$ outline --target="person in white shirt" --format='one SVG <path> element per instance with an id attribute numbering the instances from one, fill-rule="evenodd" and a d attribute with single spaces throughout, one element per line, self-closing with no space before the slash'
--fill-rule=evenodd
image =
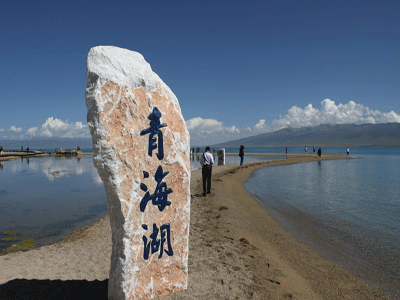
<path id="1" fill-rule="evenodd" d="M 205 195 L 211 193 L 211 182 L 212 170 L 212 166 L 214 163 L 214 159 L 211 153 L 210 152 L 210 148 L 208 145 L 205 149 L 205 153 L 202 154 L 200 158 L 200 163 L 202 167 L 203 190 L 203 196 L 207 196 Z"/>

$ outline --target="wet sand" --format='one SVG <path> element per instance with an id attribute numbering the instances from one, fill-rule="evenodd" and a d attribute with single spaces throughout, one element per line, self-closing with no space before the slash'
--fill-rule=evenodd
<path id="1" fill-rule="evenodd" d="M 212 194 L 202 198 L 201 179 L 201 170 L 192 171 L 191 190 L 192 195 L 189 261 L 189 281 L 187 290 L 168 295 L 160 299 L 334 299 L 390 299 L 381 292 L 358 278 L 344 268 L 325 259 L 315 251 L 300 242 L 273 220 L 265 209 L 246 192 L 243 183 L 255 169 L 265 166 L 311 161 L 317 159 L 313 154 L 302 157 L 290 157 L 286 159 L 244 164 L 241 169 L 237 164 L 213 167 Z M 80 299 L 107 299 L 107 282 L 110 263 L 111 243 L 111 233 L 108 215 L 100 220 L 65 237 L 60 242 L 25 252 L 21 252 L 0 256 L 0 295 L 13 296 L 18 299 L 36 292 L 39 298 L 33 296 L 29 299 Z M 349 158 L 344 155 L 323 154 L 322 159 Z"/>

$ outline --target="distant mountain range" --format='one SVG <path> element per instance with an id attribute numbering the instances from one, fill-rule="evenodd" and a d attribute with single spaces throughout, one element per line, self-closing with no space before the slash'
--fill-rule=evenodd
<path id="1" fill-rule="evenodd" d="M 238 147 L 242 145 L 249 147 L 302 147 L 306 146 L 331 147 L 338 147 L 377 146 L 400 146 L 400 123 L 388 123 L 384 124 L 366 124 L 358 125 L 354 124 L 334 125 L 321 125 L 313 127 L 297 128 L 287 128 L 279 130 L 275 132 L 261 134 L 249 137 L 231 141 L 216 145 L 222 147 Z"/>

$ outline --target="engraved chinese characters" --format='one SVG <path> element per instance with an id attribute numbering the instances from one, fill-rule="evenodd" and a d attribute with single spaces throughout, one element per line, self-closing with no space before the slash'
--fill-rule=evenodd
<path id="1" fill-rule="evenodd" d="M 93 141 L 94 163 L 104 183 L 108 201 L 113 242 L 109 283 L 109 299 L 152 299 L 187 288 L 187 275 L 188 243 L 190 216 L 190 188 L 189 135 L 176 97 L 164 82 L 152 71 L 150 66 L 139 53 L 111 46 L 99 46 L 91 49 L 88 55 L 87 70 L 86 104 L 88 108 L 88 123 Z"/>
<path id="2" fill-rule="evenodd" d="M 157 184 L 154 194 L 150 195 L 145 184 L 141 183 L 140 188 L 146 192 L 140 203 L 140 211 L 144 214 L 147 203 L 151 200 L 153 205 L 157 205 L 161 213 L 166 207 L 172 204 L 167 200 L 168 194 L 174 192 L 169 188 L 167 188 L 167 184 L 161 180 L 168 174 L 168 172 L 164 173 L 161 165 L 159 165 L 154 177 Z M 162 224 L 159 230 L 155 224 L 153 224 L 153 231 L 150 237 L 152 242 L 148 242 L 148 238 L 145 236 L 142 237 L 144 245 L 143 257 L 146 261 L 149 257 L 150 249 L 152 254 L 160 252 L 158 258 L 162 258 L 164 248 L 164 244 L 166 241 L 169 249 L 165 251 L 168 256 L 173 256 L 173 250 L 170 241 L 171 229 L 169 224 Z M 141 131 L 140 135 L 149 134 L 149 148 L 148 152 L 149 156 L 152 156 L 152 151 L 157 148 L 156 143 L 158 143 L 158 151 L 157 156 L 158 160 L 162 160 L 164 158 L 163 145 L 163 134 L 160 128 L 168 126 L 165 124 L 160 124 L 161 113 L 155 106 L 152 113 L 147 118 L 151 120 L 149 128 Z M 144 177 L 148 179 L 149 175 L 147 171 L 143 171 Z M 149 226 L 142 224 L 143 229 L 147 230 Z M 159 231 L 160 233 L 160 239 L 157 239 Z M 153 137 L 157 134 L 157 138 Z"/>
<path id="3" fill-rule="evenodd" d="M 161 113 L 159 111 L 155 106 L 152 113 L 147 117 L 150 121 L 150 127 L 146 129 L 141 131 L 140 135 L 150 134 L 149 137 L 149 144 L 148 153 L 151 157 L 152 155 L 152 151 L 157 148 L 156 143 L 157 139 L 153 136 L 157 134 L 158 140 L 158 151 L 157 156 L 160 161 L 164 158 L 163 145 L 163 135 L 161 130 L 159 130 L 163 127 L 168 126 L 165 124 L 160 124 Z"/>
<path id="4" fill-rule="evenodd" d="M 164 210 L 165 206 L 169 206 L 172 204 L 167 199 L 168 194 L 174 192 L 170 189 L 167 189 L 167 186 L 165 182 L 161 182 L 164 177 L 168 174 L 168 172 L 164 173 L 162 168 L 163 167 L 159 166 L 155 174 L 155 181 L 157 182 L 157 186 L 155 190 L 154 194 L 150 195 L 145 184 L 141 183 L 140 188 L 147 193 L 145 195 L 142 199 L 140 203 L 140 212 L 144 212 L 146 206 L 148 201 L 152 200 L 152 205 L 157 205 L 160 211 Z M 148 173 L 144 171 L 144 177 L 148 179 Z"/>

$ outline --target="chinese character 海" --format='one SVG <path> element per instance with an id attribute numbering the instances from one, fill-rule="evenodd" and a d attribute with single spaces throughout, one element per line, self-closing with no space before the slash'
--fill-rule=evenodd
<path id="1" fill-rule="evenodd" d="M 164 252 L 169 256 L 173 256 L 173 250 L 171 245 L 170 234 L 170 224 L 165 224 L 157 228 L 156 224 L 153 224 L 153 232 L 149 235 L 150 239 L 148 243 L 148 238 L 143 234 L 142 238 L 144 245 L 143 257 L 146 261 L 149 257 L 149 253 L 153 254 L 159 252 L 158 259 L 162 258 Z M 148 226 L 144 224 L 142 226 L 143 229 L 148 230 Z M 167 242 L 167 249 L 164 249 L 164 243 Z M 157 238 L 160 231 L 160 239 Z"/>
<path id="2" fill-rule="evenodd" d="M 142 199 L 140 203 L 140 212 L 144 212 L 145 209 L 148 202 L 151 200 L 153 205 L 157 205 L 160 211 L 164 210 L 165 206 L 169 206 L 172 204 L 168 200 L 168 194 L 173 193 L 172 189 L 168 188 L 166 183 L 162 182 L 163 178 L 170 172 L 163 173 L 162 166 L 159 166 L 156 172 L 154 177 L 157 184 L 154 194 L 150 195 L 150 194 L 146 185 L 141 182 L 140 187 L 146 193 Z M 149 176 L 147 172 L 143 172 L 146 179 Z"/>
<path id="3" fill-rule="evenodd" d="M 158 107 L 154 107 L 152 113 L 147 117 L 150 121 L 150 127 L 146 129 L 141 131 L 140 135 L 143 136 L 141 135 L 149 134 L 149 143 L 148 152 L 149 156 L 152 156 L 152 151 L 157 148 L 156 141 L 158 144 L 158 151 L 157 156 L 159 160 L 162 160 L 164 156 L 163 147 L 163 134 L 161 130 L 160 129 L 167 126 L 167 124 L 163 123 L 164 124 L 160 124 L 161 112 L 156 108 Z M 157 140 L 153 135 L 157 135 L 158 141 Z"/>

